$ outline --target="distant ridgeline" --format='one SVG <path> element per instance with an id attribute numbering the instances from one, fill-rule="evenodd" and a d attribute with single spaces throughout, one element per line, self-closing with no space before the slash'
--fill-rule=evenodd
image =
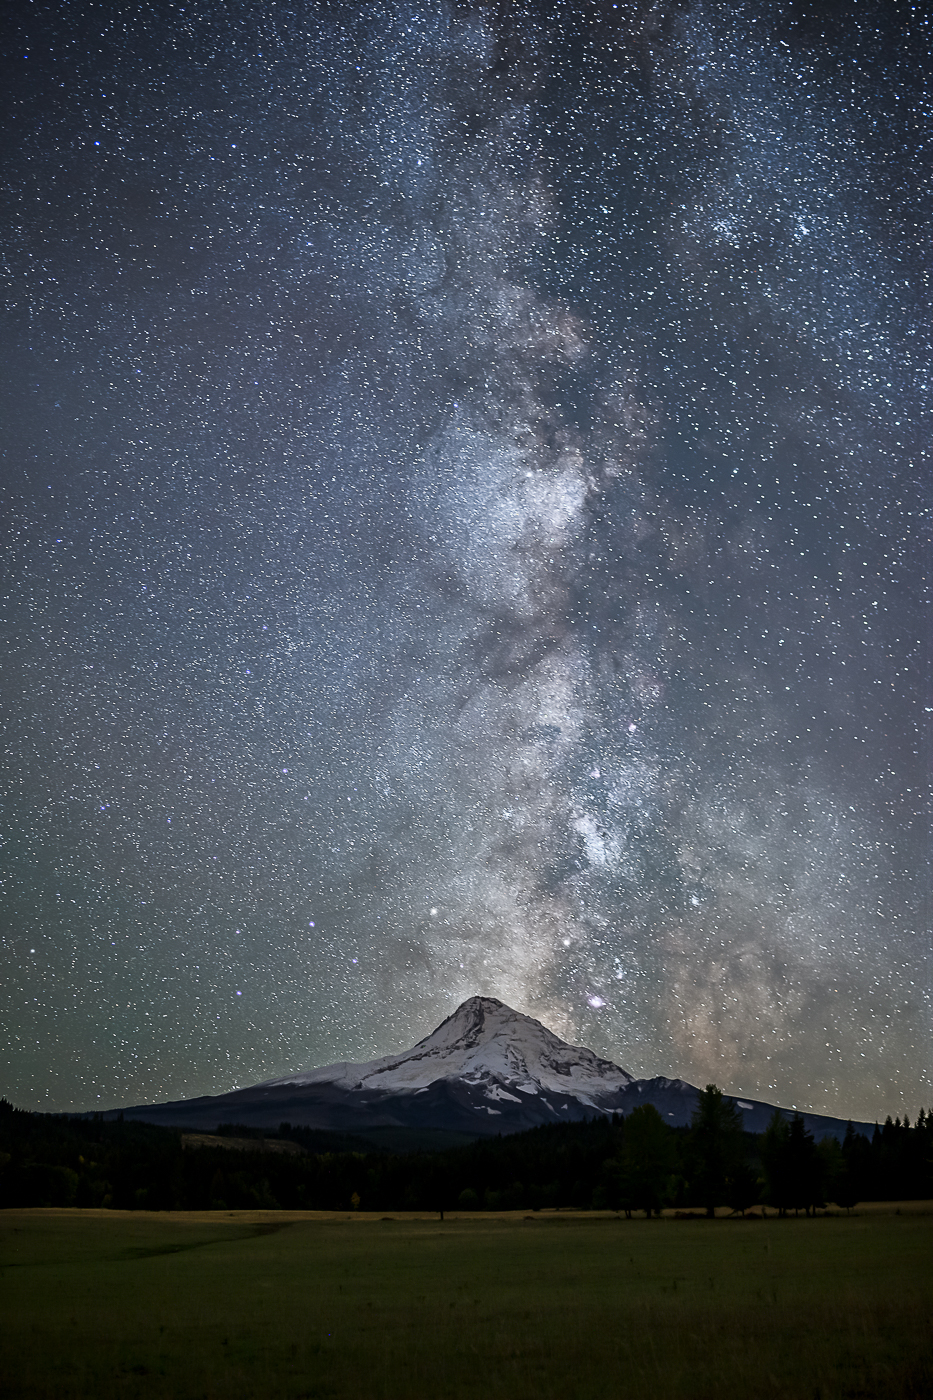
<path id="1" fill-rule="evenodd" d="M 220 1124 L 214 1137 L 138 1122 L 29 1113 L 0 1100 L 0 1207 L 66 1206 L 161 1210 L 260 1208 L 348 1210 L 531 1209 L 565 1207 L 657 1212 L 663 1207 L 746 1210 L 762 1204 L 783 1214 L 832 1204 L 849 1209 L 861 1201 L 933 1198 L 933 1114 L 921 1111 L 916 1123 L 890 1118 L 869 1137 L 849 1128 L 842 1141 L 830 1137 L 817 1144 L 799 1116 L 775 1114 L 765 1133 L 743 1133 L 739 1114 L 717 1088 L 702 1091 L 691 1127 L 669 1127 L 650 1104 L 628 1114 L 542 1126 L 508 1136 L 469 1141 L 450 1134 L 398 1130 L 355 1137 L 282 1125 L 277 1133 Z"/>

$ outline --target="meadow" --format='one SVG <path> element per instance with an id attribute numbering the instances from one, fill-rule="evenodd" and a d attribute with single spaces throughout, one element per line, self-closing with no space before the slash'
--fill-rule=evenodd
<path id="1" fill-rule="evenodd" d="M 815 1218 L 626 1220 L 606 1213 L 541 1212 L 433 1217 L 269 1211 L 156 1213 L 80 1210 L 8 1210 L 0 1213 L 0 1387 L 4 1397 L 197 1398 L 313 1397 L 317 1400 L 486 1400 L 587 1400 L 591 1397 L 712 1400 L 782 1397 L 828 1400 L 850 1397 L 916 1400 L 933 1395 L 933 1203 L 901 1204 Z"/>

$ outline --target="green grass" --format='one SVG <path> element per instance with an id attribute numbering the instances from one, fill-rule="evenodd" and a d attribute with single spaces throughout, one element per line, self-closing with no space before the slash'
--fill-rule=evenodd
<path id="1" fill-rule="evenodd" d="M 933 1396 L 933 1212 L 754 1221 L 650 1221 L 549 1213 L 452 1219 L 312 1217 L 273 1212 L 164 1215 L 8 1210 L 0 1214 L 0 1391 L 6 1397 L 218 1397 L 318 1397 L 322 1400 L 475 1400 L 475 1396 L 538 1400 L 802 1397 L 812 1400 Z"/>

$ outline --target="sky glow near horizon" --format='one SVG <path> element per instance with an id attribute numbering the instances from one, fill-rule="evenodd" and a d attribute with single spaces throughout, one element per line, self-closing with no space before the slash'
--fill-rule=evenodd
<path id="1" fill-rule="evenodd" d="M 4 754 L 3 1092 L 21 1107 L 90 1108 L 223 1091 L 300 1067 L 397 1051 L 425 1035 L 470 994 L 493 995 L 640 1076 L 660 1073 L 861 1120 L 933 1103 L 929 838 L 929 547 L 930 313 L 922 237 L 929 228 L 929 29 L 868 7 L 517 5 L 507 12 L 463 5 L 172 5 L 14 6 L 6 71 L 4 418 Z"/>

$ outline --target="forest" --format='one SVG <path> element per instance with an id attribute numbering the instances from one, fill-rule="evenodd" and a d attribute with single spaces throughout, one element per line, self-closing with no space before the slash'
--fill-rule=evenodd
<path id="1" fill-rule="evenodd" d="M 810 1215 L 830 1203 L 849 1211 L 862 1201 L 933 1199 L 933 1114 L 921 1110 L 915 1123 L 890 1117 L 868 1137 L 849 1126 L 843 1138 L 815 1142 L 799 1115 L 776 1112 L 764 1134 L 743 1133 L 739 1113 L 714 1084 L 702 1090 L 690 1127 L 670 1128 L 650 1104 L 621 1115 L 543 1126 L 510 1136 L 487 1137 L 440 1150 L 382 1151 L 370 1141 L 283 1124 L 275 1134 L 222 1123 L 213 1138 L 140 1122 L 34 1113 L 18 1109 L 0 1098 L 0 1207 L 64 1206 L 154 1210 L 273 1209 L 484 1211 L 569 1207 L 658 1214 L 665 1208 L 711 1215 L 721 1206 L 742 1214 L 753 1208 Z"/>

